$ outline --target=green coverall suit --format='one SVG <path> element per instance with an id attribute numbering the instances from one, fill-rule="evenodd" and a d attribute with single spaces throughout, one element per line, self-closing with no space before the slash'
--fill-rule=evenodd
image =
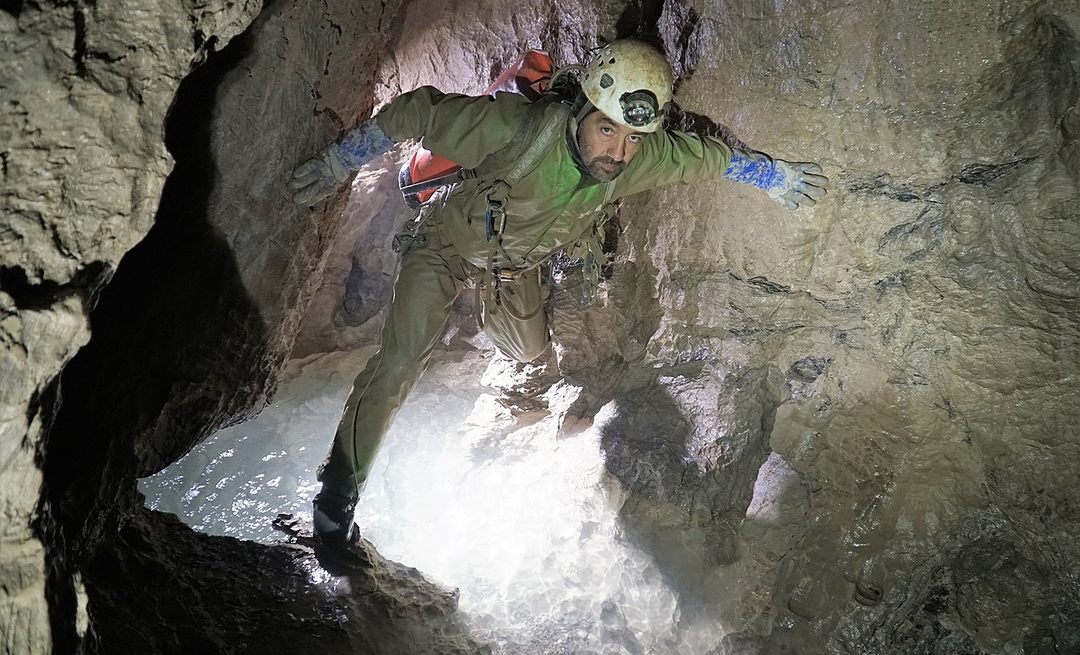
<path id="1" fill-rule="evenodd" d="M 646 135 L 636 155 L 614 182 L 602 183 L 579 171 L 561 129 L 528 171 L 511 185 L 504 204 L 506 216 L 500 245 L 492 251 L 485 220 L 491 176 L 463 181 L 450 193 L 432 198 L 415 244 L 403 254 L 380 350 L 354 381 L 329 455 L 318 476 L 331 491 L 355 499 L 366 478 L 381 442 L 401 404 L 417 382 L 446 323 L 452 304 L 464 288 L 483 283 L 489 260 L 507 276 L 498 285 L 498 306 L 489 288 L 484 295 L 485 331 L 503 353 L 525 363 L 543 354 L 549 345 L 539 268 L 550 255 L 591 236 L 607 202 L 678 181 L 691 182 L 720 178 L 730 162 L 731 149 L 720 141 L 683 132 L 661 130 Z M 471 169 L 518 137 L 529 111 L 561 112 L 569 118 L 569 107 L 562 103 L 534 105 L 520 95 L 507 93 L 478 97 L 442 93 L 428 86 L 400 95 L 375 117 L 378 127 L 393 141 L 423 138 L 424 148 Z"/>

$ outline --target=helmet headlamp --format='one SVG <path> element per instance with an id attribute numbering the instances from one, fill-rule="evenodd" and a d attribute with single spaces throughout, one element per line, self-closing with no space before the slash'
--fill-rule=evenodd
<path id="1" fill-rule="evenodd" d="M 658 108 L 655 96 L 647 91 L 636 91 L 623 95 L 619 100 L 625 123 L 632 127 L 645 127 L 657 119 Z"/>

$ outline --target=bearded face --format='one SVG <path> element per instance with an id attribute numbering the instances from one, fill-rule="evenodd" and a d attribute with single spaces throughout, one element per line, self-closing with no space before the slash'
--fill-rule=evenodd
<path id="1" fill-rule="evenodd" d="M 646 134 L 615 122 L 600 111 L 594 111 L 580 121 L 578 128 L 578 144 L 582 160 L 590 175 L 602 182 L 609 182 L 618 177 L 637 153 Z"/>

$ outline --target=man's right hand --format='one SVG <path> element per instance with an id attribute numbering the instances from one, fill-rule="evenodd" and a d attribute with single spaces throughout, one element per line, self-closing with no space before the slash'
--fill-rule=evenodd
<path id="1" fill-rule="evenodd" d="M 293 201 L 301 205 L 312 205 L 332 195 L 348 178 L 350 174 L 334 151 L 334 146 L 330 146 L 322 151 L 317 155 L 301 164 L 293 171 L 291 179 L 288 183 L 288 187 L 294 192 Z"/>
<path id="2" fill-rule="evenodd" d="M 298 204 L 312 205 L 328 197 L 364 165 L 376 157 L 390 150 L 394 144 L 372 119 L 348 132 L 338 141 L 328 146 L 312 158 L 304 162 L 294 170 L 287 187 L 296 192 L 292 199 Z"/>

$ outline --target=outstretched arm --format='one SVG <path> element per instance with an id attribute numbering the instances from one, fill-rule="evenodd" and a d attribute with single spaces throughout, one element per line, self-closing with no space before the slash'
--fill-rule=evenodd
<path id="1" fill-rule="evenodd" d="M 366 163 L 389 150 L 398 141 L 422 138 L 424 147 L 466 168 L 475 167 L 490 154 L 502 148 L 515 137 L 529 108 L 529 101 L 519 94 L 501 93 L 491 96 L 472 97 L 459 94 L 445 94 L 432 87 L 422 87 L 398 96 L 375 117 L 362 124 L 297 168 L 289 185 L 295 193 L 294 200 L 299 204 L 313 204 L 329 196 L 356 171 Z"/>
<path id="2" fill-rule="evenodd" d="M 339 141 L 331 144 L 296 168 L 288 185 L 294 193 L 293 199 L 297 204 L 311 205 L 328 197 L 355 172 L 374 158 L 390 150 L 394 144 L 372 118 L 344 135 Z"/>
<path id="3" fill-rule="evenodd" d="M 731 162 L 722 176 L 726 179 L 747 184 L 766 191 L 770 198 L 793 210 L 802 206 L 812 207 L 825 196 L 828 178 L 823 175 L 821 167 L 814 163 L 793 163 L 778 159 L 774 159 L 763 153 L 752 151 L 732 150 Z"/>

